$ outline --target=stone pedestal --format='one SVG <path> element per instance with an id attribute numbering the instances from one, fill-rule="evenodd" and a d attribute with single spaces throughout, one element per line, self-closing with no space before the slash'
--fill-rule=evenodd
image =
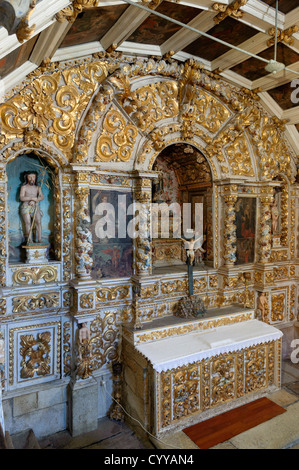
<path id="1" fill-rule="evenodd" d="M 69 412 L 68 427 L 72 436 L 77 436 L 83 433 L 89 432 L 96 429 L 98 424 L 98 384 L 94 378 L 90 378 L 82 381 L 70 381 L 68 392 Z"/>
<path id="2" fill-rule="evenodd" d="M 46 263 L 48 262 L 47 253 L 48 245 L 37 244 L 33 244 L 31 245 L 26 245 L 22 246 L 26 251 L 26 262 L 27 264 Z"/>

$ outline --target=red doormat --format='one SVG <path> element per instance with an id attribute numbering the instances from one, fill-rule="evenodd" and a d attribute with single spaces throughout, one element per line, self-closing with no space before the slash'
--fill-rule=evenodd
<path id="1" fill-rule="evenodd" d="M 207 449 L 226 441 L 237 435 L 262 423 L 272 418 L 285 412 L 286 410 L 269 399 L 264 397 L 209 419 L 182 430 L 200 449 Z"/>

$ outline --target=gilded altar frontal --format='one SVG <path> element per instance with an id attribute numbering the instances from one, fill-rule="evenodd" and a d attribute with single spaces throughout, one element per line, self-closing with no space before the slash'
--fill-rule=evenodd
<path id="1" fill-rule="evenodd" d="M 197 34 L 192 29 L 203 29 L 216 37 L 235 30 L 232 47 L 248 47 L 269 62 L 275 38 L 269 32 L 275 9 L 270 1 L 233 2 L 230 11 L 211 1 L 137 1 L 139 8 L 126 1 L 102 2 L 83 0 L 54 2 L 49 6 L 43 1 L 4 10 L 11 21 L 4 26 L 0 16 L 0 83 L 0 310 L 0 427 L 12 434 L 31 427 L 38 438 L 67 429 L 74 436 L 96 429 L 98 419 L 108 415 L 111 420 L 125 421 L 135 429 L 134 420 L 141 422 L 144 432 L 157 437 L 254 398 L 281 387 L 281 363 L 294 357 L 294 343 L 298 338 L 298 315 L 299 117 L 296 101 L 299 81 L 288 69 L 299 64 L 298 29 L 280 29 L 278 53 L 286 61 L 284 74 L 265 75 L 263 62 Z M 294 9 L 299 26 L 298 5 L 291 9 L 281 0 L 280 24 L 292 24 L 289 16 Z M 251 23 L 259 3 L 265 11 L 257 26 Z M 191 30 L 181 28 L 182 17 Z M 170 23 L 163 14 L 177 21 Z"/>

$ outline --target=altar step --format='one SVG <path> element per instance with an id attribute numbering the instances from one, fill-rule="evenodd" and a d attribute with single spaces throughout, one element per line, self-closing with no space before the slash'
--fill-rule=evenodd
<path id="1" fill-rule="evenodd" d="M 289 360 L 284 360 L 282 371 L 282 384 L 285 385 L 295 382 L 299 381 L 299 364 L 295 364 L 293 363 Z"/>
<path id="2" fill-rule="evenodd" d="M 22 431 L 13 435 L 6 431 L 4 436 L 3 432 L 0 433 L 0 449 L 20 449 L 18 450 L 27 449 L 41 449 L 38 441 L 32 429 L 29 429 Z"/>

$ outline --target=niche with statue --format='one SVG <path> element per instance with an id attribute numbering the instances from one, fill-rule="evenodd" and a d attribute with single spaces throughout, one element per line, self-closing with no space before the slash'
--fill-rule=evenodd
<path id="1" fill-rule="evenodd" d="M 20 155 L 7 164 L 8 204 L 9 209 L 8 220 L 9 264 L 20 263 L 45 262 L 54 258 L 54 226 L 55 220 L 54 197 L 54 169 L 44 160 L 34 153 Z"/>

